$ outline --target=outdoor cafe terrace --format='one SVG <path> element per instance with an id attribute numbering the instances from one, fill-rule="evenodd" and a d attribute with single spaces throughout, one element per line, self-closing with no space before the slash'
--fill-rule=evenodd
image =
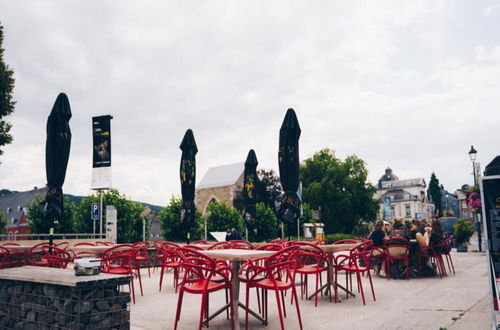
<path id="1" fill-rule="evenodd" d="M 319 245 L 301 242 L 278 241 L 269 245 L 240 242 L 226 243 L 200 242 L 196 244 L 116 245 L 106 242 L 93 242 L 61 244 L 50 253 L 45 245 L 38 252 L 32 248 L 32 244 L 5 244 L 1 247 L 3 268 L 0 272 L 0 327 L 5 328 L 30 328 L 49 329 L 51 325 L 61 328 L 127 329 L 174 329 L 178 306 L 182 305 L 176 329 L 195 329 L 209 317 L 209 327 L 213 329 L 231 329 L 230 310 L 223 308 L 230 299 L 226 300 L 225 289 L 232 290 L 234 306 L 240 303 L 240 307 L 234 309 L 235 329 L 245 328 L 246 312 L 245 306 L 249 306 L 248 329 L 300 329 L 299 314 L 303 329 L 441 329 L 454 329 L 487 328 L 489 324 L 488 282 L 484 254 L 475 252 L 465 253 L 450 252 L 455 271 L 444 261 L 444 274 L 412 274 L 407 281 L 405 272 L 398 274 L 405 265 L 398 260 L 390 261 L 396 271 L 391 272 L 397 279 L 374 275 L 374 270 L 366 271 L 370 261 L 370 241 L 364 242 Z M 101 257 L 101 275 L 76 277 L 74 271 L 75 257 Z M 206 276 L 212 272 L 208 308 L 200 315 L 202 306 L 200 276 Z M 279 283 L 284 295 L 273 293 L 273 283 Z M 56 305 L 64 306 L 64 312 L 53 312 Z M 274 278 L 266 273 L 273 267 L 277 271 Z M 255 288 L 267 288 L 267 302 L 263 298 L 263 291 Z M 197 266 L 203 266 L 203 273 L 197 273 Z M 352 283 L 348 279 L 347 274 L 352 274 Z M 316 273 L 321 274 L 316 285 Z M 295 290 L 297 297 L 292 300 Z"/>

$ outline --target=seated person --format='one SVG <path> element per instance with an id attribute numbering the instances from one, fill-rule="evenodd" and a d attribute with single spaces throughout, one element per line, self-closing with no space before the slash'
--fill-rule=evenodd
<path id="1" fill-rule="evenodd" d="M 237 228 L 232 228 L 231 231 L 226 234 L 226 236 L 225 240 L 228 241 L 236 240 L 240 240 L 242 239 L 239 233 L 236 229 Z"/>
<path id="2" fill-rule="evenodd" d="M 375 226 L 373 230 L 370 234 L 368 238 L 368 239 L 373 241 L 373 246 L 377 247 L 384 246 L 384 239 L 386 236 L 386 234 L 384 230 L 383 231 L 384 223 L 382 220 L 378 220 L 375 225 Z"/>
<path id="3" fill-rule="evenodd" d="M 416 238 L 419 245 L 421 249 L 426 249 L 437 245 L 441 243 L 443 239 L 443 232 L 441 224 L 437 219 L 432 222 L 432 227 L 426 227 L 426 231 L 423 236 L 420 232 L 416 234 Z M 441 252 L 435 249 L 433 250 L 437 253 Z"/>
<path id="4" fill-rule="evenodd" d="M 391 236 L 398 237 L 402 237 L 408 239 L 409 237 L 408 229 L 406 225 L 403 223 L 403 219 L 395 219 L 392 229 L 391 234 Z"/>
<path id="5" fill-rule="evenodd" d="M 420 221 L 413 218 L 412 223 L 410 230 L 410 239 L 416 239 L 416 234 L 420 232 L 423 235 L 425 232 L 425 230 L 421 232 L 420 229 Z"/>

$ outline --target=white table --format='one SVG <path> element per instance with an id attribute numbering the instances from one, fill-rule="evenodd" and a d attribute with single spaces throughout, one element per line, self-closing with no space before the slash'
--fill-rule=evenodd
<path id="1" fill-rule="evenodd" d="M 334 267 L 333 262 L 334 254 L 340 252 L 349 251 L 358 245 L 354 243 L 345 243 L 342 244 L 317 245 L 322 251 L 328 254 L 329 264 L 330 269 L 329 270 L 330 277 L 327 283 L 325 284 L 314 293 L 307 299 L 312 299 L 316 295 L 326 288 L 330 295 L 333 291 L 331 287 L 330 287 L 335 279 L 333 278 L 334 274 Z M 348 294 L 354 297 L 356 295 L 341 285 L 337 283 L 337 287 L 341 288 L 343 290 Z M 301 246 L 302 249 L 307 249 L 309 246 Z"/>
<path id="2" fill-rule="evenodd" d="M 239 288 L 240 282 L 239 277 L 239 273 L 241 262 L 251 259 L 264 258 L 276 253 L 276 251 L 253 250 L 233 249 L 223 249 L 219 250 L 207 250 L 202 252 L 206 255 L 216 259 L 229 261 L 231 263 L 232 273 L 233 302 L 234 310 L 234 330 L 240 330 L 238 307 L 248 308 L 239 302 Z M 229 306 L 225 306 L 208 318 L 210 319 L 224 311 Z M 259 315 L 249 309 L 249 313 L 260 320 L 265 322 Z"/>

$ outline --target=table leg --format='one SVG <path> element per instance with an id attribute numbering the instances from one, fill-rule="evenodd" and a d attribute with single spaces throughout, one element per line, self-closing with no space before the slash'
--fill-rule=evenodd
<path id="1" fill-rule="evenodd" d="M 239 273 L 241 262 L 239 261 L 233 261 L 232 263 L 231 261 L 232 271 L 232 278 L 233 300 L 233 306 L 234 330 L 239 330 L 240 328 L 238 307 L 239 307 Z"/>

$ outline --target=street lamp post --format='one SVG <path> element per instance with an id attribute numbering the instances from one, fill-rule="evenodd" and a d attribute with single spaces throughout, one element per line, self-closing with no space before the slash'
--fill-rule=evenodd
<path id="1" fill-rule="evenodd" d="M 474 185 L 475 186 L 477 186 L 477 180 L 475 170 L 476 172 L 475 166 L 475 162 L 477 154 L 477 149 L 476 151 L 472 145 L 471 144 L 471 148 L 468 154 L 472 162 L 473 170 L 472 175 L 473 173 Z M 482 250 L 481 224 L 479 220 L 476 220 L 476 214 L 474 210 L 473 211 L 473 217 L 477 224 L 478 240 L 478 251 L 481 252 Z"/>

